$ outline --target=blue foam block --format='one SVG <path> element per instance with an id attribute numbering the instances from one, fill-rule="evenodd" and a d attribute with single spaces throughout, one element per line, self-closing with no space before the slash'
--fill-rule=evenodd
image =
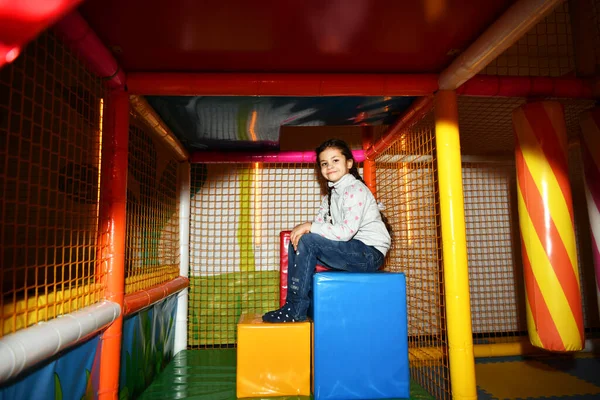
<path id="1" fill-rule="evenodd" d="M 406 282 L 404 274 L 384 272 L 368 273 L 324 272 L 314 275 L 313 299 L 314 319 L 314 395 L 316 400 L 409 398 L 410 380 L 408 354 L 406 296 Z"/>

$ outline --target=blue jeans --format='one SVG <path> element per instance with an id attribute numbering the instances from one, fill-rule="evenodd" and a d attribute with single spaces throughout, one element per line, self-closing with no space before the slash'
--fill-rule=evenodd
<path id="1" fill-rule="evenodd" d="M 384 255 L 373 247 L 369 246 L 358 240 L 342 241 L 333 241 L 313 233 L 308 233 L 301 236 L 298 245 L 298 250 L 295 252 L 291 242 L 288 249 L 288 282 L 287 301 L 293 304 L 296 312 L 295 318 L 300 318 L 306 316 L 310 303 L 310 296 L 312 289 L 313 275 L 318 262 L 327 267 L 338 270 L 353 272 L 373 272 L 379 269 L 383 263 Z"/>

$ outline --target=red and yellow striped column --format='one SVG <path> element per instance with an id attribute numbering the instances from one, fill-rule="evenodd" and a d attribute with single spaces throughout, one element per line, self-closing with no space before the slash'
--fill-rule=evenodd
<path id="1" fill-rule="evenodd" d="M 528 331 L 532 345 L 554 351 L 575 351 L 583 348 L 584 335 L 581 294 L 576 249 L 572 200 L 568 176 L 566 128 L 563 107 L 559 102 L 543 101 L 526 104 L 514 110 L 512 116 L 516 139 L 516 156 L 519 220 L 525 281 Z"/>
<path id="2" fill-rule="evenodd" d="M 596 108 L 588 112 L 583 113 L 580 117 L 580 124 L 582 131 L 580 143 L 581 153 L 584 167 L 586 200 L 590 226 L 593 256 L 593 260 L 595 268 L 595 278 L 597 294 L 598 307 L 600 311 L 600 108 Z"/>

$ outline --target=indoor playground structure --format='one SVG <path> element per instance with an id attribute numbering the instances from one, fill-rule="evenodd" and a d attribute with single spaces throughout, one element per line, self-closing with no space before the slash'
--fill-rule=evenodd
<path id="1" fill-rule="evenodd" d="M 246 398 L 338 400 L 356 399 L 600 399 L 600 97 L 600 0 L 417 0 L 224 1 L 0 0 L 0 399 L 229 399 Z M 365 180 L 393 227 L 392 247 L 380 272 L 344 273 L 319 266 L 313 278 L 313 301 L 308 322 L 264 324 L 260 315 L 279 306 L 285 298 L 289 229 L 314 217 L 325 189 L 315 173 L 315 146 L 334 136 L 349 143 Z"/>

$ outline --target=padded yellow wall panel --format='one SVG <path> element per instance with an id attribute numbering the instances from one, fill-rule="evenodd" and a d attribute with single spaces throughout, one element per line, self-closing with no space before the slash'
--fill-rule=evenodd
<path id="1" fill-rule="evenodd" d="M 311 322 L 272 324 L 263 322 L 260 314 L 242 314 L 238 323 L 237 366 L 237 397 L 279 396 L 310 395 L 311 365 Z"/>

